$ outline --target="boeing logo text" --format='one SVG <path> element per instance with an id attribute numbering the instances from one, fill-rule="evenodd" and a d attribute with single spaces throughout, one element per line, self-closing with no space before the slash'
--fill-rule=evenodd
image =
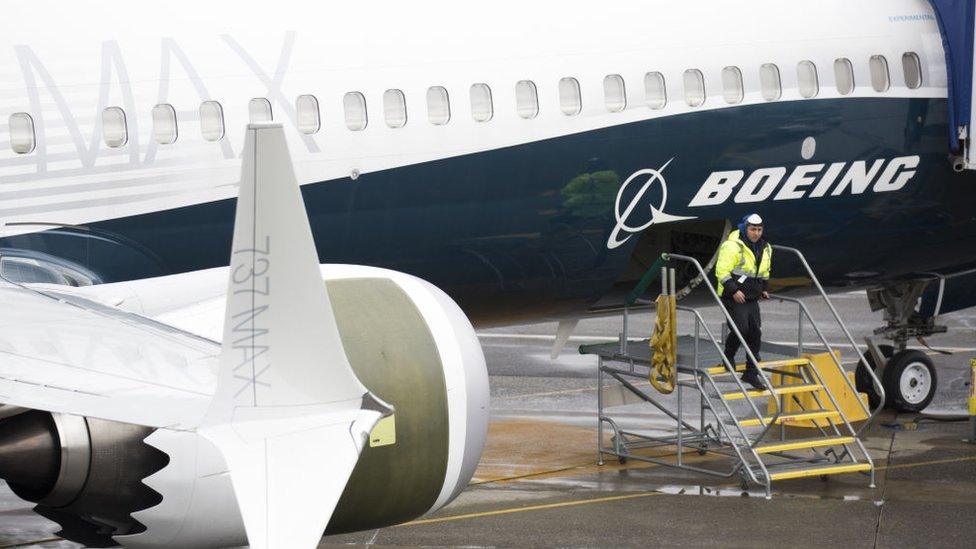
<path id="1" fill-rule="evenodd" d="M 689 207 L 713 206 L 726 203 L 732 196 L 735 203 L 747 203 L 762 202 L 770 199 L 778 201 L 864 193 L 870 190 L 875 193 L 898 191 L 907 185 L 915 175 L 920 159 L 918 155 L 869 161 L 839 162 L 828 164 L 812 164 L 795 166 L 791 171 L 784 167 L 773 167 L 757 169 L 748 174 L 743 170 L 712 172 L 691 201 Z"/>

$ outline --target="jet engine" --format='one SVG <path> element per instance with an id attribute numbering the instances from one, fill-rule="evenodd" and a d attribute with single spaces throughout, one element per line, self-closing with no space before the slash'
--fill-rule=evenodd
<path id="1" fill-rule="evenodd" d="M 448 296 L 428 282 L 401 273 L 365 267 L 337 265 L 322 268 L 344 349 L 355 373 L 371 392 L 396 409 L 392 420 L 374 430 L 334 512 L 326 533 L 338 533 L 378 528 L 411 520 L 446 505 L 467 485 L 480 458 L 487 432 L 488 380 L 480 344 L 468 319 Z M 222 547 L 246 545 L 247 538 L 227 469 L 217 448 L 195 432 L 147 428 L 90 418 L 29 411 L 0 420 L 0 474 L 20 497 L 37 504 L 35 511 L 61 525 L 61 537 L 93 547 Z M 196 325 L 201 325 L 199 315 L 211 315 L 212 334 L 220 334 L 224 297 L 194 310 Z M 197 273 L 170 276 L 156 285 L 172 283 L 175 289 Z M 201 388 L 202 399 L 216 387 L 216 371 L 209 385 Z M 210 276 L 224 284 L 227 270 Z"/>

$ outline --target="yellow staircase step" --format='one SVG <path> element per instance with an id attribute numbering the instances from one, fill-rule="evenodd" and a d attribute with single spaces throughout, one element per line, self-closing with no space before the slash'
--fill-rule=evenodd
<path id="1" fill-rule="evenodd" d="M 770 480 L 775 481 L 790 479 L 801 478 L 813 476 L 831 475 L 856 472 L 866 472 L 871 470 L 871 465 L 868 463 L 855 463 L 849 464 L 820 466 L 770 473 Z"/>
<path id="2" fill-rule="evenodd" d="M 805 358 L 788 359 L 769 361 L 760 361 L 758 365 L 762 369 L 778 368 L 782 368 L 790 366 L 803 366 L 809 364 L 809 359 Z M 724 364 L 708 368 L 707 371 L 711 376 L 720 375 L 725 375 L 730 374 Z M 736 364 L 736 372 L 744 372 L 746 367 L 745 363 Z"/>
<path id="3" fill-rule="evenodd" d="M 788 424 L 803 421 L 827 419 L 838 419 L 840 416 L 839 412 L 832 410 L 813 410 L 809 411 L 790 413 L 784 413 L 777 418 L 776 424 Z M 772 420 L 774 416 L 765 416 L 762 422 L 757 418 L 746 419 L 739 422 L 744 427 L 754 427 L 769 424 Z"/>
<path id="4" fill-rule="evenodd" d="M 777 387 L 774 390 L 776 396 L 809 392 L 816 391 L 824 388 L 819 384 L 794 384 Z M 732 391 L 734 392 L 723 393 L 722 396 L 724 400 L 737 400 L 746 398 L 742 391 Z M 767 390 L 752 389 L 747 391 L 750 398 L 754 398 L 767 396 L 771 396 L 771 392 Z"/>
<path id="5" fill-rule="evenodd" d="M 761 445 L 754 450 L 759 454 L 781 452 L 803 449 L 840 445 L 852 443 L 856 440 L 853 436 L 842 436 L 838 437 L 825 437 L 808 439 L 780 441 Z"/>

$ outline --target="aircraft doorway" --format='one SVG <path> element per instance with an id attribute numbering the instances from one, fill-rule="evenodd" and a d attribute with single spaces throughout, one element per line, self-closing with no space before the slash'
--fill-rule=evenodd
<path id="1" fill-rule="evenodd" d="M 727 220 L 707 220 L 695 219 L 653 226 L 642 233 L 626 268 L 607 294 L 602 297 L 590 310 L 595 311 L 618 308 L 622 306 L 626 295 L 633 289 L 644 274 L 663 253 L 678 253 L 696 258 L 709 273 L 713 267 L 720 245 L 728 233 L 731 225 Z M 701 284 L 700 275 L 691 264 L 685 262 L 675 263 L 677 295 L 682 298 Z M 653 298 L 656 293 L 653 284 L 646 297 Z"/>

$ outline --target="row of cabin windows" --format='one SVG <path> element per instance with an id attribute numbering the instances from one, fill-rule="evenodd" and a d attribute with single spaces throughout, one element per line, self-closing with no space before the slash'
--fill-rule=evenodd
<path id="1" fill-rule="evenodd" d="M 721 78 L 723 97 L 727 104 L 738 104 L 744 100 L 745 92 L 742 72 L 739 67 L 729 66 L 722 69 Z M 703 72 L 697 69 L 688 69 L 683 74 L 684 99 L 688 106 L 695 107 L 703 105 L 707 97 Z M 651 109 L 662 109 L 667 105 L 668 97 L 664 76 L 658 72 L 646 73 L 644 80 L 645 102 Z M 759 74 L 761 96 L 768 101 L 780 100 L 783 92 L 779 67 L 771 63 L 760 65 Z M 815 98 L 820 91 L 817 67 L 812 61 L 805 60 L 798 63 L 797 68 L 798 91 L 803 98 Z M 618 75 L 608 75 L 604 81 L 606 108 L 612 112 L 623 110 L 627 105 L 623 79 Z M 854 66 L 848 58 L 839 58 L 834 61 L 835 84 L 839 94 L 848 95 L 855 91 Z M 869 60 L 871 83 L 874 90 L 880 93 L 890 89 L 890 75 L 887 59 L 882 55 L 874 55 Z M 920 58 L 913 51 L 902 55 L 903 74 L 905 86 L 910 89 L 919 89 L 922 84 L 922 72 Z"/>
<path id="2" fill-rule="evenodd" d="M 158 144 L 174 144 L 179 136 L 176 110 L 171 104 L 159 104 L 152 109 L 153 137 Z M 11 147 L 18 154 L 29 154 L 36 147 L 33 120 L 28 113 L 14 113 L 9 120 Z M 115 148 L 124 146 L 129 140 L 125 113 L 120 107 L 107 107 L 102 114 L 103 137 L 106 145 Z M 223 110 L 218 101 L 204 101 L 199 108 L 201 135 L 207 141 L 219 141 L 225 134 Z M 314 95 L 301 95 L 296 100 L 296 126 L 302 134 L 316 134 L 321 128 L 319 102 Z M 433 86 L 428 89 L 426 96 L 428 121 L 435 125 L 446 125 L 451 119 L 450 97 L 445 87 Z M 365 96 L 359 92 L 348 92 L 343 97 L 344 122 L 348 129 L 358 131 L 366 128 L 368 120 Z M 533 119 L 539 114 L 538 90 L 534 82 L 522 79 L 515 86 L 516 112 L 522 119 Z M 390 89 L 383 94 L 384 119 L 389 128 L 401 128 L 407 123 L 406 99 L 402 90 Z M 475 83 L 469 89 L 472 118 L 478 122 L 490 122 L 494 113 L 491 87 L 483 83 Z M 582 109 L 581 85 L 576 78 L 564 77 L 558 83 L 560 110 L 568 116 L 578 115 Z M 741 104 L 745 95 L 742 71 L 736 66 L 727 66 L 720 72 L 723 97 L 727 104 Z M 603 82 L 605 107 L 610 112 L 620 112 L 627 107 L 626 87 L 622 75 L 612 74 L 605 77 Z M 704 75 L 699 69 L 687 69 L 683 74 L 684 99 L 689 107 L 703 106 L 707 98 Z M 663 109 L 668 103 L 667 85 L 661 72 L 648 72 L 644 78 L 645 105 L 653 109 Z M 761 96 L 769 102 L 782 98 L 781 74 L 777 64 L 765 63 L 759 69 Z M 805 60 L 797 63 L 798 92 L 805 99 L 819 95 L 818 67 L 811 61 Z M 886 92 L 890 87 L 890 74 L 887 59 L 880 54 L 869 59 L 871 85 L 876 92 Z M 844 96 L 855 90 L 853 63 L 847 58 L 837 58 L 833 67 L 837 91 Z M 909 52 L 902 56 L 904 83 L 911 90 L 922 86 L 921 62 L 917 54 Z M 273 121 L 272 105 L 267 98 L 254 98 L 248 103 L 249 118 L 252 123 Z"/>

